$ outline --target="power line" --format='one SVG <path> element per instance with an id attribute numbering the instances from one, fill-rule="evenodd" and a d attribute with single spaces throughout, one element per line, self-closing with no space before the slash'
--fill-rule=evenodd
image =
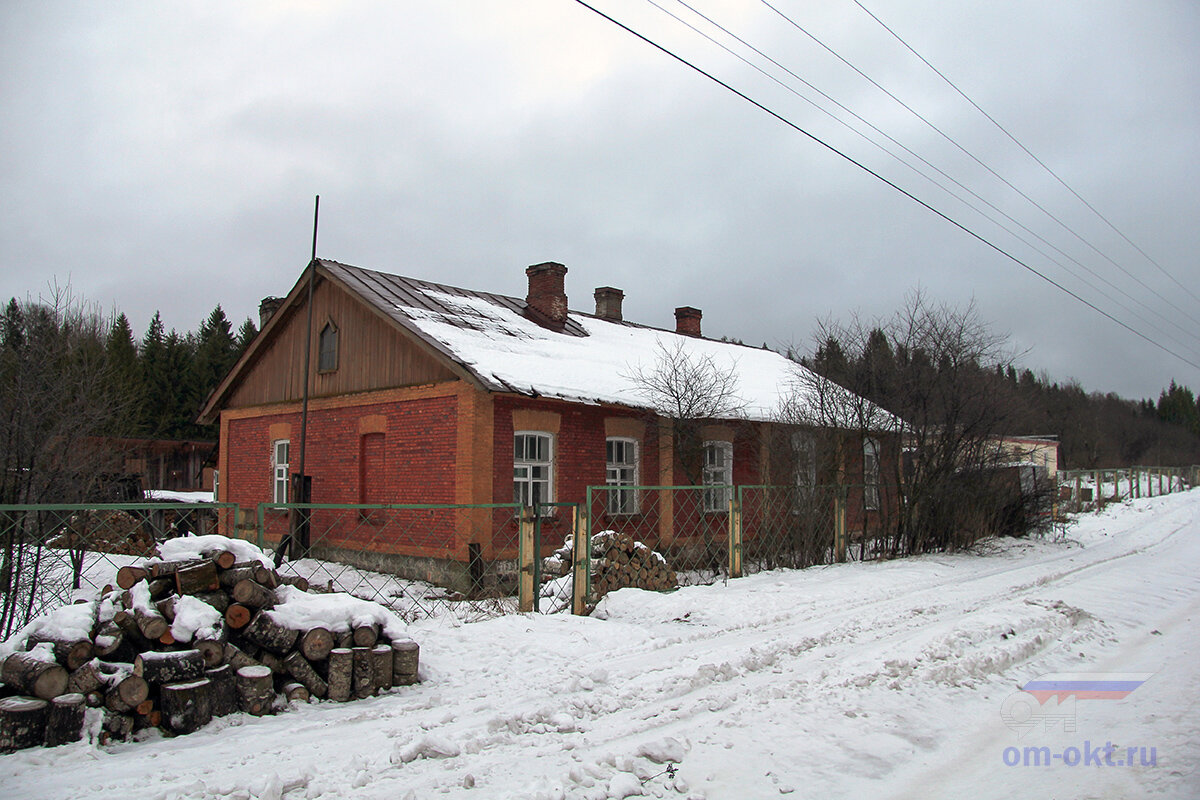
<path id="1" fill-rule="evenodd" d="M 760 2 L 893 100 L 996 178 L 1056 223 L 1080 242 L 1159 299 L 1199 326 L 1200 320 L 1196 319 L 1146 284 L 1139 278 L 1096 247 L 1053 213 L 991 167 L 932 122 L 864 72 L 767 0 L 760 0 Z"/>
<path id="2" fill-rule="evenodd" d="M 718 85 L 880 181 L 980 242 L 1141 339 L 1194 368 L 1200 369 L 1200 364 L 1192 361 L 1142 333 L 1079 295 L 928 203 L 922 200 L 882 175 L 773 110 L 667 48 L 593 6 L 585 0 L 573 0 L 578 4 Z"/>
<path id="3" fill-rule="evenodd" d="M 775 66 L 915 158 L 1066 259 L 1074 263 L 1094 278 L 1188 336 L 1200 342 L 1200 336 L 1196 331 L 1185 328 L 1111 282 L 962 183 L 772 57 L 683 0 L 676 0 L 677 3 Z M 869 137 L 764 69 L 653 0 L 646 0 L 649 4 L 766 77 L 876 147 L 986 219 L 992 222 L 1046 259 L 1086 285 L 1086 280 L 1073 270 L 906 160 Z M 1195 347 L 1181 341 L 1101 289 L 1092 285 L 1093 290 L 1128 314 L 1185 348 Z"/>
<path id="4" fill-rule="evenodd" d="M 1008 138 L 1082 203 L 1119 236 L 1179 287 L 1200 303 L 1200 297 L 1167 270 L 1132 240 L 1053 170 L 1032 152 L 1004 126 L 980 106 L 958 86 L 917 51 L 903 38 L 858 0 L 852 0 L 855 4 L 874 20 L 987 119 Z"/>

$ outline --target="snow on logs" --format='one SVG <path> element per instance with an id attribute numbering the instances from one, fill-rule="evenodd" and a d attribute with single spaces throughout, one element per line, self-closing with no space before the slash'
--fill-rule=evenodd
<path id="1" fill-rule="evenodd" d="M 633 538 L 630 534 L 604 530 L 591 538 L 592 589 L 598 597 L 621 588 L 637 588 L 654 591 L 669 591 L 678 588 L 677 575 L 661 554 Z M 569 572 L 573 557 L 572 537 L 568 536 L 564 546 L 543 561 L 543 572 L 549 576 L 564 575 Z"/>
<path id="2" fill-rule="evenodd" d="M 55 746 L 82 739 L 87 708 L 101 715 L 100 742 L 125 739 L 140 729 L 156 727 L 173 734 L 191 733 L 215 718 L 239 711 L 262 716 L 293 702 L 314 699 L 349 701 L 417 682 L 419 649 L 398 617 L 379 604 L 339 593 L 308 593 L 305 580 L 279 575 L 256 548 L 215 535 L 172 540 L 161 545 L 160 558 L 121 568 L 115 587 L 96 600 L 65 606 L 38 618 L 0 648 L 0 753 L 37 745 Z"/>

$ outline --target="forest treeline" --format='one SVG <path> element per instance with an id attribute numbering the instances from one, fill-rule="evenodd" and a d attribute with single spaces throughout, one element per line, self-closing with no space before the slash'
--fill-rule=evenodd
<path id="1" fill-rule="evenodd" d="M 903 393 L 910 387 L 944 371 L 954 370 L 957 381 L 968 380 L 990 396 L 1000 398 L 1007 409 L 1004 432 L 1010 435 L 1057 436 L 1060 441 L 1059 467 L 1064 469 L 1111 468 L 1139 465 L 1180 466 L 1200 464 L 1200 402 L 1189 387 L 1172 382 L 1156 399 L 1129 400 L 1112 393 L 1088 392 L 1077 381 L 1058 382 L 1002 358 L 978 359 L 969 364 L 932 362 L 924 351 L 895 346 L 883 330 L 875 327 L 848 347 L 844 336 L 824 336 L 812 354 L 805 357 L 791 355 L 818 373 L 862 395 L 890 411 L 906 408 Z"/>

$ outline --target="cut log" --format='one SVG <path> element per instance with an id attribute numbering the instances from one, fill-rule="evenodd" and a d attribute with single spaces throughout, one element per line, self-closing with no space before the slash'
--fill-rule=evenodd
<path id="1" fill-rule="evenodd" d="M 221 586 L 218 576 L 217 564 L 210 560 L 181 569 L 175 573 L 175 587 L 178 594 L 183 595 L 195 594 L 219 590 Z"/>
<path id="2" fill-rule="evenodd" d="M 414 641 L 406 639 L 392 642 L 393 656 L 393 686 L 416 684 L 419 664 L 419 645 Z"/>
<path id="3" fill-rule="evenodd" d="M 27 639 L 27 649 L 31 650 L 38 644 L 48 643 L 52 646 L 55 659 L 70 672 L 77 669 L 92 658 L 94 654 L 94 645 L 89 639 L 72 639 L 60 636 L 55 636 L 44 634 L 32 634 Z"/>
<path id="4" fill-rule="evenodd" d="M 90 708 L 103 708 L 105 703 L 105 697 L 102 691 L 90 691 L 84 695 L 86 705 Z"/>
<path id="5" fill-rule="evenodd" d="M 78 741 L 82 738 L 82 731 L 87 707 L 84 694 L 71 693 L 58 696 L 50 702 L 46 723 L 43 744 L 48 747 L 54 747 Z"/>
<path id="6" fill-rule="evenodd" d="M 310 694 L 318 698 L 324 698 L 328 692 L 327 682 L 320 676 L 309 662 L 299 651 L 292 651 L 284 660 L 284 665 L 288 673 L 307 688 Z"/>
<path id="7" fill-rule="evenodd" d="M 151 648 L 150 644 L 137 625 L 135 614 L 129 610 L 122 609 L 114 613 L 113 621 L 121 628 L 124 635 L 123 646 L 138 652 Z"/>
<path id="8" fill-rule="evenodd" d="M 239 698 L 239 706 L 242 711 L 258 716 L 269 714 L 275 696 L 273 674 L 269 668 L 264 666 L 249 666 L 241 668 L 237 671 L 235 680 Z"/>
<path id="9" fill-rule="evenodd" d="M 371 648 L 365 646 L 352 648 L 353 658 L 353 693 L 356 698 L 363 698 L 370 697 L 375 691 L 373 663 L 371 656 Z"/>
<path id="10" fill-rule="evenodd" d="M 219 580 L 221 587 L 229 590 L 241 580 L 253 580 L 255 571 L 256 562 L 248 562 L 238 564 L 229 569 L 219 572 Z"/>
<path id="11" fill-rule="evenodd" d="M 245 628 L 249 623 L 253 615 L 252 611 L 245 606 L 235 603 L 230 603 L 225 612 L 225 620 L 227 625 L 231 628 L 237 630 Z"/>
<path id="12" fill-rule="evenodd" d="M 393 685 L 393 650 L 390 644 L 378 644 L 371 650 L 372 668 L 372 681 L 377 691 L 383 691 L 391 689 Z"/>
<path id="13" fill-rule="evenodd" d="M 69 673 L 57 663 L 52 661 L 44 661 L 29 653 L 16 652 L 6 658 L 0 671 L 0 679 L 20 692 L 45 700 L 50 700 L 65 692 L 69 678 Z"/>
<path id="14" fill-rule="evenodd" d="M 380 630 L 378 623 L 370 623 L 372 624 L 355 626 L 353 630 L 353 639 L 355 647 L 373 647 L 377 644 Z"/>
<path id="15" fill-rule="evenodd" d="M 280 578 L 274 569 L 260 564 L 254 567 L 254 580 L 262 586 L 272 590 L 280 585 Z"/>
<path id="16" fill-rule="evenodd" d="M 210 697 L 210 703 L 212 715 L 218 717 L 234 713 L 238 710 L 238 695 L 235 678 L 235 670 L 227 663 L 205 671 L 205 677 L 211 682 Z"/>
<path id="17" fill-rule="evenodd" d="M 175 607 L 179 596 L 171 595 L 155 602 L 154 606 L 159 613 L 169 622 L 173 622 L 175 618 Z"/>
<path id="18" fill-rule="evenodd" d="M 100 677 L 105 687 L 105 707 L 111 711 L 126 714 L 149 697 L 149 684 L 141 677 L 133 674 L 132 664 L 97 662 Z"/>
<path id="19" fill-rule="evenodd" d="M 169 730 L 178 734 L 185 734 L 193 732 L 211 721 L 213 715 L 211 705 L 211 683 L 206 677 L 195 680 L 165 684 L 160 689 L 160 700 L 163 725 Z"/>
<path id="20" fill-rule="evenodd" d="M 149 702 L 142 705 L 149 708 L 145 713 L 136 713 L 132 715 L 134 722 L 134 731 L 152 728 L 158 728 L 162 726 L 162 711 Z"/>
<path id="21" fill-rule="evenodd" d="M 327 658 L 335 643 L 333 634 L 327 629 L 323 627 L 316 627 L 305 632 L 300 636 L 299 649 L 303 656 L 310 661 L 320 661 Z"/>
<path id="22" fill-rule="evenodd" d="M 279 655 L 285 654 L 291 650 L 299 635 L 299 631 L 283 626 L 275 621 L 270 611 L 262 610 L 257 613 L 245 627 L 242 632 L 245 639 Z"/>
<path id="23" fill-rule="evenodd" d="M 186 559 L 177 561 L 153 563 L 148 565 L 151 579 L 169 578 L 173 578 L 179 571 L 193 567 L 208 561 L 208 559 Z"/>
<path id="24" fill-rule="evenodd" d="M 43 699 L 21 696 L 14 696 L 0 699 L 0 752 L 6 753 L 29 747 L 41 745 L 44 740 L 49 704 Z"/>
<path id="25" fill-rule="evenodd" d="M 97 632 L 93 644 L 94 655 L 102 659 L 108 659 L 121 648 L 124 642 L 124 633 L 114 620 L 102 624 Z"/>
<path id="26" fill-rule="evenodd" d="M 232 643 L 226 642 L 224 650 L 224 657 L 225 663 L 229 665 L 235 673 L 244 667 L 256 666 L 263 666 L 260 662 L 246 653 L 241 649 Z"/>
<path id="27" fill-rule="evenodd" d="M 327 669 L 327 695 L 329 699 L 340 702 L 345 702 L 351 699 L 353 692 L 353 651 L 349 648 L 334 648 L 329 655 Z"/>
<path id="28" fill-rule="evenodd" d="M 91 660 L 70 674 L 66 691 L 70 693 L 80 693 L 85 694 L 99 690 L 104 686 L 99 669 L 97 660 Z"/>
<path id="29" fill-rule="evenodd" d="M 233 567 L 236 563 L 236 555 L 233 551 L 227 550 L 215 550 L 210 552 L 205 551 L 205 555 L 212 560 L 219 570 L 226 570 Z"/>
<path id="30" fill-rule="evenodd" d="M 273 674 L 278 675 L 287 675 L 287 670 L 282 657 L 268 650 L 263 649 L 257 656 L 262 665 L 270 668 Z"/>
<path id="31" fill-rule="evenodd" d="M 212 668 L 220 665 L 224 662 L 225 646 L 227 637 L 222 629 L 218 638 L 199 639 L 193 642 L 192 646 L 201 653 L 206 668 Z"/>
<path id="32" fill-rule="evenodd" d="M 105 711 L 102 722 L 102 734 L 100 738 L 100 744 L 106 744 L 112 741 L 125 741 L 132 733 L 135 727 L 135 719 L 133 715 L 110 711 Z"/>
<path id="33" fill-rule="evenodd" d="M 353 631 L 349 630 L 338 635 L 337 640 L 336 647 L 341 648 L 352 648 L 355 646 L 354 642 Z"/>
<path id="34" fill-rule="evenodd" d="M 208 604 L 220 612 L 224 614 L 230 605 L 230 600 L 228 594 L 223 591 L 195 593 L 195 597 Z"/>
<path id="35" fill-rule="evenodd" d="M 151 641 L 158 641 L 165 634 L 169 632 L 170 625 L 164 616 L 155 609 L 135 608 L 134 613 L 137 626 L 144 638 Z"/>
<path id="36" fill-rule="evenodd" d="M 288 702 L 298 701 L 303 702 L 309 702 L 311 698 L 309 690 L 302 683 L 294 682 L 285 684 L 281 689 Z"/>
<path id="37" fill-rule="evenodd" d="M 279 576 L 279 580 L 281 584 L 293 586 L 301 591 L 308 592 L 310 588 L 310 584 L 307 578 L 302 576 L 288 575 L 286 576 Z"/>
<path id="38" fill-rule="evenodd" d="M 202 676 L 205 668 L 204 658 L 199 650 L 191 649 L 182 651 L 164 652 L 147 652 L 136 657 L 133 663 L 133 674 L 141 677 L 151 684 L 160 685 L 171 683 L 192 681 Z"/>
<path id="39" fill-rule="evenodd" d="M 148 583 L 148 590 L 151 598 L 156 600 L 165 597 L 173 591 L 174 587 L 174 582 L 173 577 L 151 578 Z"/>
<path id="40" fill-rule="evenodd" d="M 147 579 L 149 572 L 146 568 L 137 566 L 125 566 L 118 569 L 117 576 L 117 585 L 122 589 L 129 589 L 141 580 Z"/>
<path id="41" fill-rule="evenodd" d="M 234 601 L 250 608 L 257 609 L 269 608 L 275 604 L 275 596 L 272 590 L 254 580 L 244 579 L 235 584 L 230 593 Z"/>

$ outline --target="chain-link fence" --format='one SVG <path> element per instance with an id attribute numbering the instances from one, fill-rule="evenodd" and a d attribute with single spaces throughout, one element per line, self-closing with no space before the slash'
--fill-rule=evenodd
<path id="1" fill-rule="evenodd" d="M 737 492 L 741 535 L 740 551 L 741 573 L 746 574 L 779 568 L 796 569 L 843 560 L 847 557 L 849 537 L 846 527 L 846 514 L 849 491 L 844 486 L 828 485 L 824 486 L 741 486 Z"/>
<path id="2" fill-rule="evenodd" d="M 341 591 L 386 605 L 407 621 L 448 616 L 468 621 L 518 611 L 521 506 L 512 503 L 472 505 L 448 504 L 259 504 L 256 529 L 260 546 L 277 553 L 280 573 L 302 577 L 316 590 Z"/>
<path id="3" fill-rule="evenodd" d="M 655 589 L 714 583 L 729 578 L 732 513 L 735 486 L 621 486 L 588 486 L 585 507 L 588 533 L 593 542 L 591 556 L 603 562 L 592 565 L 592 594 L 602 594 L 611 589 L 627 586 Z M 634 547 L 637 542 L 663 558 L 661 562 L 652 557 L 634 558 L 642 552 Z M 631 551 L 628 559 L 609 552 L 615 549 Z M 597 541 L 596 537 L 606 532 L 614 535 Z"/>
<path id="4" fill-rule="evenodd" d="M 97 597 L 105 587 L 115 584 L 117 569 L 154 554 L 157 544 L 168 539 L 193 534 L 200 535 L 233 529 L 235 506 L 222 504 L 142 503 L 138 504 L 0 506 L 0 639 L 5 638 L 34 618 L 65 603 Z"/>

